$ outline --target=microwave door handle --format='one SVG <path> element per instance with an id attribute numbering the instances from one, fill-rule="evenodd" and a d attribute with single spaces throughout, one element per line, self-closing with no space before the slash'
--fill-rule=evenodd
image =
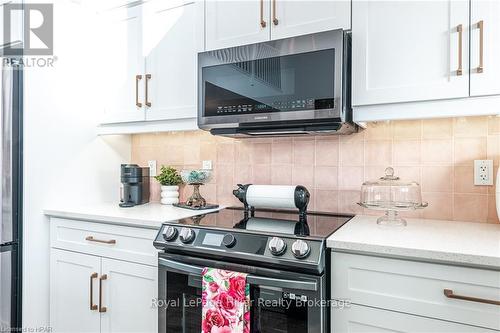
<path id="1" fill-rule="evenodd" d="M 266 277 L 257 276 L 251 275 L 247 275 L 247 282 L 253 285 L 260 286 L 266 286 L 271 287 L 292 289 L 306 291 L 318 291 L 317 282 L 313 281 L 302 281 L 285 279 L 281 279 Z"/>

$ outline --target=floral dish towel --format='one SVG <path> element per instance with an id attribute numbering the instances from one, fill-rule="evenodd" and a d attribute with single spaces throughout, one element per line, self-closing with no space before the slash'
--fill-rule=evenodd
<path id="1" fill-rule="evenodd" d="M 202 333 L 250 333 L 250 288 L 246 281 L 247 274 L 212 268 L 204 268 L 202 274 Z"/>

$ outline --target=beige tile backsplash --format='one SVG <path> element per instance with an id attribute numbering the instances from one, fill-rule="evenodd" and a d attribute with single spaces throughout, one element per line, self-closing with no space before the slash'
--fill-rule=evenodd
<path id="1" fill-rule="evenodd" d="M 371 123 L 365 131 L 349 136 L 319 136 L 315 137 L 234 139 L 213 136 L 203 131 L 144 134 L 133 135 L 132 162 L 147 166 L 147 160 L 157 160 L 158 165 L 171 165 L 179 169 L 188 168 L 200 168 L 202 160 L 212 160 L 214 168 L 213 180 L 202 188 L 202 193 L 209 201 L 227 205 L 238 204 L 231 192 L 237 183 L 272 184 L 282 185 L 299 184 L 306 186 L 312 194 L 310 210 L 375 214 L 356 205 L 361 184 L 364 180 L 377 178 L 383 175 L 385 167 L 393 166 L 397 174 L 404 179 L 417 181 L 422 185 L 423 199 L 430 203 L 426 210 L 405 214 L 409 216 L 451 220 L 498 223 L 495 205 L 495 187 L 481 187 L 473 185 L 473 159 L 493 159 L 497 169 L 500 159 L 500 117 L 470 117 L 464 118 L 386 122 Z M 159 201 L 159 185 L 152 179 L 151 201 Z M 190 189 L 184 187 L 181 191 L 182 198 L 186 197 Z"/>

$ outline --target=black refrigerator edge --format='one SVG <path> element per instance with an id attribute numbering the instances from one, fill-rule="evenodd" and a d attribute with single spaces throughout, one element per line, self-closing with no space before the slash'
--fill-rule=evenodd
<path id="1" fill-rule="evenodd" d="M 23 141 L 23 73 L 22 66 L 14 59 L 7 59 L 0 56 L 0 145 L 1 150 L 0 165 L 2 176 L 0 193 L 1 203 L 0 238 L 0 332 L 7 332 L 16 331 L 22 327 L 22 300 L 21 295 L 22 275 L 22 193 L 23 157 L 22 153 Z"/>

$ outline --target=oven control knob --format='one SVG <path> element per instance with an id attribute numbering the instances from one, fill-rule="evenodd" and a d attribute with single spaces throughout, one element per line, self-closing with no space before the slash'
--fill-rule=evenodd
<path id="1" fill-rule="evenodd" d="M 164 240 L 168 241 L 172 241 L 175 240 L 178 234 L 178 232 L 176 228 L 172 226 L 167 226 L 163 231 L 163 236 Z"/>
<path id="2" fill-rule="evenodd" d="M 195 237 L 195 233 L 192 229 L 184 227 L 180 230 L 179 237 L 180 239 L 183 243 L 187 244 L 193 241 Z"/>
<path id="3" fill-rule="evenodd" d="M 222 240 L 222 244 L 228 248 L 229 248 L 233 247 L 236 243 L 236 238 L 231 234 L 225 234 Z"/>
<path id="4" fill-rule="evenodd" d="M 286 244 L 283 239 L 282 239 L 278 237 L 273 237 L 269 242 L 269 243 L 268 247 L 272 255 L 277 256 L 279 256 L 283 254 L 286 250 Z"/>
<path id="5" fill-rule="evenodd" d="M 310 248 L 308 244 L 305 241 L 301 240 L 296 240 L 292 245 L 292 252 L 295 257 L 299 259 L 303 259 L 307 257 L 308 256 L 310 252 Z"/>

